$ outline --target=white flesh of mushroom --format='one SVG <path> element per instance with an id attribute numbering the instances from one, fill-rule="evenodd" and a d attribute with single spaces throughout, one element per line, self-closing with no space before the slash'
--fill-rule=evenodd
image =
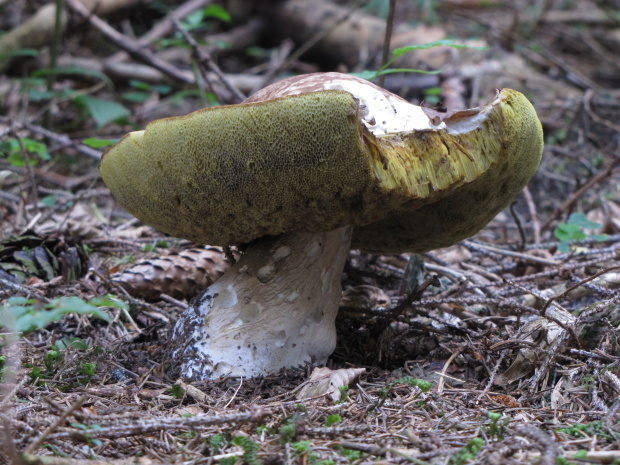
<path id="1" fill-rule="evenodd" d="M 487 106 L 466 110 L 469 117 L 435 123 L 424 111 L 422 107 L 415 105 L 396 95 L 365 80 L 352 76 L 339 73 L 322 73 L 320 84 L 311 74 L 302 76 L 284 85 L 277 83 L 259 92 L 247 100 L 253 102 L 321 90 L 343 90 L 350 93 L 360 102 L 360 106 L 363 110 L 362 121 L 369 131 L 378 136 L 408 131 L 429 129 L 440 130 L 446 130 L 451 134 L 456 134 L 468 132 L 479 126 L 484 120 L 493 103 L 498 102 L 498 98 Z"/>

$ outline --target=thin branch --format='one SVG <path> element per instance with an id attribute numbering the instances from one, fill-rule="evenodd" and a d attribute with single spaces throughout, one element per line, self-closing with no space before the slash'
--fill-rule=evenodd
<path id="1" fill-rule="evenodd" d="M 232 84 L 213 60 L 210 54 L 206 51 L 202 50 L 194 39 L 185 29 L 175 17 L 173 23 L 177 31 L 182 34 L 185 41 L 189 44 L 192 49 L 193 54 L 197 61 L 201 69 L 201 72 L 205 81 L 209 82 L 206 70 L 209 70 L 213 72 L 224 86 L 233 94 L 238 102 L 245 100 L 246 96 L 235 86 Z"/>
<path id="2" fill-rule="evenodd" d="M 160 20 L 156 23 L 154 27 L 137 39 L 136 45 L 143 48 L 149 46 L 153 41 L 164 37 L 170 33 L 174 27 L 174 19 L 178 20 L 183 19 L 195 11 L 208 5 L 214 0 L 190 0 L 168 13 Z M 109 63 L 122 61 L 127 58 L 128 53 L 124 51 L 120 51 L 105 59 Z"/>
<path id="3" fill-rule="evenodd" d="M 398 0 L 390 0 L 389 4 L 389 8 L 388 17 L 386 23 L 386 27 L 382 53 L 381 68 L 388 62 L 391 44 L 391 40 L 393 31 L 393 27 L 395 11 L 396 1 Z M 383 87 L 385 82 L 385 75 L 378 76 L 378 85 Z"/>
<path id="4" fill-rule="evenodd" d="M 148 51 L 144 50 L 137 44 L 135 40 L 117 31 L 96 15 L 91 14 L 85 6 L 77 0 L 67 0 L 67 4 L 80 16 L 86 20 L 100 32 L 109 40 L 135 58 L 150 65 L 174 79 L 186 84 L 194 84 L 194 77 L 189 73 L 178 70 L 176 67 L 161 59 Z"/>
<path id="5" fill-rule="evenodd" d="M 75 410 L 79 409 L 89 396 L 83 394 L 76 402 L 63 411 L 61 415 L 33 442 L 28 447 L 25 451 L 25 454 L 29 454 L 35 451 L 50 435 L 53 431 L 57 429 L 60 425 L 64 423 L 67 417 L 72 414 Z"/>
<path id="6" fill-rule="evenodd" d="M 86 431 L 78 430 L 64 431 L 52 434 L 47 438 L 52 439 L 62 439 L 71 438 L 81 440 L 97 438 L 108 438 L 110 439 L 128 437 L 143 434 L 147 434 L 159 431 L 182 430 L 191 430 L 199 427 L 219 425 L 230 423 L 235 423 L 260 422 L 265 417 L 271 414 L 269 410 L 264 409 L 257 407 L 253 407 L 250 411 L 241 413 L 218 415 L 199 415 L 189 418 L 180 418 L 177 416 L 171 416 L 146 420 L 135 421 L 129 424 L 119 424 Z"/>

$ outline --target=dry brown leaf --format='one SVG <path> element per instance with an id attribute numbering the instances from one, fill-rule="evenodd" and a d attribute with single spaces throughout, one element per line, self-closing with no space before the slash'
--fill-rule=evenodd
<path id="1" fill-rule="evenodd" d="M 330 398 L 334 402 L 341 400 L 341 394 L 340 387 L 349 385 L 357 379 L 361 374 L 365 372 L 365 368 L 332 370 L 326 367 L 316 367 L 313 371 L 306 385 L 301 389 L 297 395 L 297 399 L 302 399 L 324 395 Z"/>
<path id="2" fill-rule="evenodd" d="M 468 249 L 463 246 L 457 244 L 447 248 L 441 249 L 433 252 L 438 257 L 443 261 L 449 264 L 458 264 L 470 260 L 472 257 L 472 253 Z"/>
<path id="3" fill-rule="evenodd" d="M 357 285 L 359 286 L 350 287 L 343 291 L 340 303 L 340 306 L 360 310 L 365 310 L 388 309 L 391 305 L 391 299 L 383 290 L 377 287 L 369 285 Z"/>
<path id="4" fill-rule="evenodd" d="M 544 317 L 539 317 L 524 324 L 514 342 L 521 342 L 519 351 L 511 366 L 500 376 L 496 377 L 496 384 L 508 384 L 522 378 L 541 366 L 545 360 L 559 352 L 564 345 L 571 337 L 570 333 L 552 320 Z M 567 327 L 575 327 L 575 317 L 561 308 L 557 308 L 552 305 L 545 312 L 555 320 L 560 322 Z M 579 329 L 575 328 L 576 333 L 579 333 Z"/>

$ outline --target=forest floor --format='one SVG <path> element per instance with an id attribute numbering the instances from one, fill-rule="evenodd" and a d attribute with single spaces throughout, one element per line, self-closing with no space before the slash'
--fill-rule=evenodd
<path id="1" fill-rule="evenodd" d="M 58 16 L 41 1 L 0 2 L 0 89 L 0 464 L 131 464 L 282 463 L 289 464 L 402 463 L 429 464 L 620 463 L 620 359 L 619 336 L 620 238 L 620 7 L 613 1 L 504 1 L 450 0 L 397 3 L 393 43 L 399 46 L 449 39 L 478 48 L 435 47 L 409 53 L 403 67 L 442 71 L 436 74 L 406 73 L 389 75 L 385 87 L 415 103 L 441 101 L 450 109 L 477 106 L 492 98 L 495 88 L 511 87 L 524 93 L 536 107 L 546 135 L 543 161 L 536 175 L 511 206 L 474 237 L 451 247 L 411 258 L 408 254 L 377 256 L 352 250 L 342 280 L 344 291 L 338 322 L 338 347 L 327 363 L 333 395 L 310 382 L 311 365 L 256 379 L 233 378 L 187 383 L 169 371 L 169 336 L 177 318 L 196 294 L 229 266 L 223 251 L 167 236 L 133 218 L 116 203 L 98 175 L 99 157 L 107 144 L 157 118 L 184 114 L 207 105 L 238 103 L 240 96 L 288 75 L 320 71 L 358 72 L 378 69 L 382 36 L 367 36 L 350 26 L 385 27 L 389 1 L 186 2 L 103 1 L 93 17 L 94 3 L 65 0 L 66 14 Z M 198 42 L 194 55 L 179 25 Z M 225 78 L 215 77 L 215 63 Z"/>

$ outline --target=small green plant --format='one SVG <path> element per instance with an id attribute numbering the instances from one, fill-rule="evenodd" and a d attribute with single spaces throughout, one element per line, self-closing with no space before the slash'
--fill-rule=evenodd
<path id="1" fill-rule="evenodd" d="M 303 455 L 307 453 L 312 450 L 311 446 L 311 442 L 307 440 L 302 440 L 304 441 L 298 441 L 294 443 L 291 444 L 292 449 L 295 455 L 298 456 Z"/>
<path id="2" fill-rule="evenodd" d="M 258 457 L 258 453 L 259 445 L 253 441 L 249 437 L 239 435 L 232 439 L 232 445 L 240 446 L 244 450 L 242 458 L 246 464 L 250 465 L 261 465 L 262 461 Z"/>
<path id="3" fill-rule="evenodd" d="M 127 254 L 120 257 L 112 257 L 110 261 L 110 268 L 113 268 L 125 265 L 130 265 L 135 263 L 136 261 L 136 257 L 131 254 Z"/>
<path id="4" fill-rule="evenodd" d="M 590 389 L 591 389 L 596 380 L 596 378 L 592 375 L 587 375 L 583 377 L 582 376 L 581 383 L 585 388 Z"/>
<path id="5" fill-rule="evenodd" d="M 448 461 L 448 465 L 465 465 L 469 461 L 474 460 L 482 448 L 484 444 L 484 439 L 476 437 L 471 440 L 459 451 L 452 456 Z"/>
<path id="6" fill-rule="evenodd" d="M 70 349 L 82 351 L 89 350 L 90 346 L 81 338 L 74 337 L 72 338 L 65 338 L 57 340 L 47 352 L 44 359 L 45 365 L 45 372 L 39 367 L 33 367 L 29 375 L 33 382 L 40 378 L 47 378 L 53 376 L 60 362 L 65 359 L 65 352 Z M 85 384 L 89 383 L 95 375 L 96 363 L 84 362 L 79 366 L 79 373 L 85 377 L 80 379 L 80 383 Z M 63 389 L 63 386 L 58 385 L 58 389 Z M 37 384 L 45 384 L 43 381 Z"/>
<path id="7" fill-rule="evenodd" d="M 337 450 L 338 454 L 346 458 L 352 463 L 358 460 L 362 457 L 363 452 L 358 450 L 349 449 L 342 447 L 338 447 Z"/>
<path id="8" fill-rule="evenodd" d="M 444 69 L 432 71 L 428 71 L 419 69 L 397 68 L 390 68 L 394 61 L 403 55 L 412 51 L 434 48 L 441 46 L 446 46 L 457 49 L 469 48 L 474 49 L 485 50 L 489 47 L 482 47 L 459 44 L 452 40 L 441 40 L 418 45 L 413 45 L 397 48 L 392 51 L 392 58 L 378 70 L 374 71 L 363 71 L 359 73 L 354 73 L 355 76 L 372 81 L 373 80 L 382 75 L 405 72 L 411 72 L 423 74 L 439 74 L 444 71 Z"/>
<path id="9" fill-rule="evenodd" d="M 86 384 L 91 381 L 95 374 L 96 370 L 96 363 L 87 362 L 83 363 L 80 369 L 81 374 L 86 376 L 86 380 L 84 384 Z"/>
<path id="10" fill-rule="evenodd" d="M 169 390 L 170 394 L 177 399 L 182 399 L 185 395 L 185 391 L 180 385 L 174 384 L 174 386 L 173 384 Z"/>
<path id="11" fill-rule="evenodd" d="M 303 457 L 306 459 L 301 463 L 305 463 L 309 465 L 332 465 L 335 463 L 331 460 L 323 460 L 319 461 L 318 454 L 313 450 L 312 445 L 310 441 L 305 440 L 303 441 L 298 441 L 291 444 L 294 456 L 296 457 Z"/>
<path id="12" fill-rule="evenodd" d="M 280 442 L 284 444 L 291 442 L 295 438 L 296 434 L 296 427 L 295 422 L 290 422 L 281 426 L 279 431 L 280 435 Z"/>
<path id="13" fill-rule="evenodd" d="M 427 381 L 422 379 L 416 378 L 409 376 L 405 376 L 389 384 L 384 388 L 379 391 L 379 396 L 383 398 L 387 395 L 388 391 L 393 387 L 397 385 L 402 384 L 412 387 L 417 387 L 423 392 L 428 392 L 432 386 L 432 382 Z"/>
<path id="14" fill-rule="evenodd" d="M 80 429 L 84 431 L 84 436 L 87 443 L 90 447 L 96 446 L 97 447 L 102 445 L 101 440 L 95 438 L 91 438 L 91 431 L 99 431 L 102 429 L 100 425 L 86 425 L 79 423 L 71 423 L 71 426 Z"/>
<path id="15" fill-rule="evenodd" d="M 324 421 L 325 426 L 328 427 L 333 425 L 342 421 L 342 419 L 340 415 L 336 414 L 331 414 L 326 417 Z"/>
<path id="16" fill-rule="evenodd" d="M 426 106 L 432 106 L 437 104 L 441 101 L 440 97 L 443 91 L 440 87 L 431 87 L 424 90 L 424 102 Z"/>
<path id="17" fill-rule="evenodd" d="M 230 14 L 220 6 L 216 5 L 210 5 L 205 8 L 197 10 L 185 17 L 181 22 L 181 27 L 189 32 L 197 32 L 209 29 L 212 25 L 212 20 L 217 20 L 225 22 L 230 22 L 231 18 Z M 173 38 L 160 39 L 155 42 L 162 47 L 178 46 L 182 47 L 188 45 L 177 30 Z"/>
<path id="18" fill-rule="evenodd" d="M 33 367 L 29 373 L 28 374 L 28 375 L 33 383 L 37 380 L 41 378 L 42 374 L 42 369 L 39 367 Z"/>
<path id="19" fill-rule="evenodd" d="M 224 447 L 229 443 L 225 435 L 221 433 L 217 433 L 210 437 L 208 440 L 209 445 L 212 451 L 212 455 L 219 454 Z"/>
<path id="20" fill-rule="evenodd" d="M 572 459 L 580 461 L 587 461 L 588 457 L 588 452 L 589 451 L 582 449 L 578 451 L 572 456 Z M 616 460 L 615 458 L 614 463 L 617 462 L 617 458 Z"/>
<path id="21" fill-rule="evenodd" d="M 197 435 L 196 431 L 191 430 L 189 431 L 177 434 L 176 437 L 182 439 L 194 439 L 198 436 Z"/>
<path id="22" fill-rule="evenodd" d="M 168 248 L 169 246 L 168 242 L 165 240 L 158 240 L 151 244 L 145 244 L 143 247 L 143 251 L 146 252 L 156 252 L 158 248 Z"/>
<path id="23" fill-rule="evenodd" d="M 130 80 L 129 85 L 135 89 L 134 91 L 126 92 L 120 96 L 125 100 L 137 103 L 142 103 L 149 99 L 152 94 L 165 95 L 170 93 L 172 89 L 171 86 L 162 84 L 160 85 L 155 85 L 136 80 Z"/>
<path id="24" fill-rule="evenodd" d="M 58 321 L 67 314 L 91 315 L 109 322 L 110 318 L 100 307 L 128 308 L 125 303 L 110 296 L 98 297 L 86 301 L 78 297 L 57 297 L 46 304 L 36 299 L 28 299 L 24 297 L 11 297 L 0 309 L 0 325 L 19 333 L 25 333 L 44 328 L 50 324 Z"/>
<path id="25" fill-rule="evenodd" d="M 584 214 L 580 212 L 576 212 L 571 214 L 566 223 L 560 222 L 554 230 L 554 235 L 560 242 L 558 246 L 558 251 L 565 253 L 571 252 L 570 242 L 583 240 L 587 238 L 597 241 L 605 241 L 609 237 L 605 234 L 591 235 L 584 232 L 584 229 L 594 229 L 602 227 L 602 225 L 588 220 Z"/>
<path id="26" fill-rule="evenodd" d="M 46 145 L 42 143 L 29 138 L 20 138 L 22 139 L 11 138 L 0 143 L 0 154 L 7 159 L 10 164 L 17 167 L 22 167 L 28 165 L 33 166 L 42 161 L 49 161 L 51 158 Z"/>
<path id="27" fill-rule="evenodd" d="M 261 425 L 257 427 L 256 432 L 258 436 L 261 436 L 265 431 L 265 434 L 270 436 L 276 433 L 276 432 L 275 428 L 265 425 Z"/>
<path id="28" fill-rule="evenodd" d="M 597 420 L 589 423 L 582 424 L 580 423 L 567 428 L 558 428 L 556 431 L 578 438 L 597 436 L 598 437 L 603 437 L 608 440 L 612 440 L 614 439 L 609 433 L 602 420 Z"/>
<path id="29" fill-rule="evenodd" d="M 486 429 L 487 435 L 494 439 L 501 440 L 503 439 L 506 433 L 506 429 L 510 419 L 509 417 L 504 417 L 502 421 L 503 414 L 496 412 L 488 412 L 488 416 L 490 423 L 486 425 Z"/>
<path id="30" fill-rule="evenodd" d="M 45 364 L 48 371 L 49 372 L 53 372 L 56 363 L 62 359 L 61 352 L 55 347 L 54 347 L 46 353 L 45 360 Z"/>
<path id="31" fill-rule="evenodd" d="M 238 457 L 225 457 L 220 460 L 220 465 L 236 465 L 238 462 Z"/>
<path id="32" fill-rule="evenodd" d="M 90 347 L 87 342 L 82 339 L 78 337 L 73 337 L 69 338 L 58 339 L 54 345 L 58 350 L 76 349 L 77 350 L 88 350 Z"/>
<path id="33" fill-rule="evenodd" d="M 349 386 L 347 385 L 341 385 L 343 386 L 339 386 L 338 388 L 340 392 L 340 398 L 337 403 L 341 403 L 345 402 L 348 398 L 348 392 Z"/>
<path id="34" fill-rule="evenodd" d="M 107 124 L 112 122 L 123 123 L 127 123 L 131 113 L 128 108 L 117 102 L 94 97 L 87 95 L 79 95 L 72 101 L 81 109 L 94 119 L 97 129 L 101 128 Z"/>

